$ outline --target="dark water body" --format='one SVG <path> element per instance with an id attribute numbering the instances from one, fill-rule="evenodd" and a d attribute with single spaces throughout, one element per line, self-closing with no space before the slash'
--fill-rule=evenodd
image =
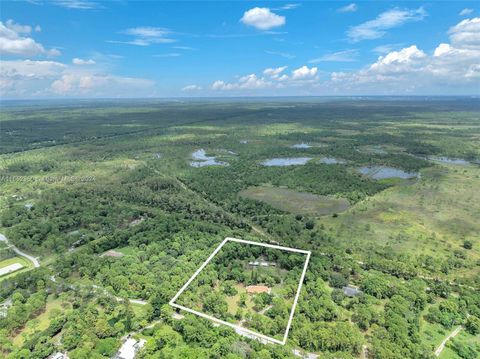
<path id="1" fill-rule="evenodd" d="M 260 164 L 264 166 L 282 166 L 301 165 L 305 165 L 308 161 L 312 159 L 311 157 L 296 157 L 292 158 L 275 158 L 266 160 Z"/>
<path id="2" fill-rule="evenodd" d="M 195 161 L 190 161 L 190 166 L 198 168 L 200 167 L 211 166 L 227 166 L 228 164 L 229 163 L 219 161 L 218 162 L 214 156 L 208 156 L 206 155 L 206 151 L 204 149 L 200 149 L 192 153 L 192 157 Z"/>
<path id="3" fill-rule="evenodd" d="M 374 179 L 380 179 L 397 178 L 404 179 L 415 178 L 419 176 L 419 174 L 415 172 L 407 172 L 396 168 L 384 166 L 365 166 L 358 169 L 360 173 Z"/>

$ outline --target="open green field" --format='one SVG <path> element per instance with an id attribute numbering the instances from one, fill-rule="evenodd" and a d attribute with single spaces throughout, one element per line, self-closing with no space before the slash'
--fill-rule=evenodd
<path id="1" fill-rule="evenodd" d="M 14 276 L 19 273 L 24 272 L 31 268 L 33 264 L 29 261 L 22 257 L 13 257 L 0 261 L 0 268 L 8 267 L 9 266 L 16 263 L 21 264 L 23 267 L 20 269 L 0 277 L 0 281 L 10 277 Z"/>
<path id="2" fill-rule="evenodd" d="M 303 192 L 299 192 L 283 188 L 279 188 L 263 186 L 251 187 L 240 192 L 239 195 L 244 198 L 265 202 L 275 208 L 288 212 L 296 214 L 305 214 L 313 216 L 321 216 L 346 211 L 349 207 L 349 202 L 344 199 L 340 199 Z"/>

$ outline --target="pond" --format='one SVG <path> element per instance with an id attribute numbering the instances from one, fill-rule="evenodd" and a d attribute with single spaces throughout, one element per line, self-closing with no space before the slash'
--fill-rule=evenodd
<path id="1" fill-rule="evenodd" d="M 282 166 L 301 165 L 305 165 L 308 161 L 312 159 L 311 157 L 293 157 L 291 158 L 275 158 L 266 160 L 261 163 L 264 166 Z"/>
<path id="2" fill-rule="evenodd" d="M 433 161 L 449 164 L 463 165 L 467 165 L 471 163 L 470 162 L 466 160 L 457 158 L 442 157 L 438 157 L 432 156 L 427 158 Z"/>
<path id="3" fill-rule="evenodd" d="M 338 159 L 331 157 L 324 157 L 318 161 L 320 162 L 318 163 L 329 164 L 344 164 L 345 162 L 344 160 Z"/>
<path id="4" fill-rule="evenodd" d="M 396 168 L 384 166 L 365 166 L 358 169 L 361 174 L 365 175 L 374 179 L 381 179 L 396 178 L 405 179 L 414 178 L 419 176 L 419 174 L 415 172 L 407 172 Z"/>
<path id="5" fill-rule="evenodd" d="M 192 161 L 190 162 L 190 166 L 198 168 L 200 167 L 211 166 L 227 166 L 228 164 L 229 163 L 218 161 L 217 161 L 215 156 L 208 156 L 206 155 L 206 151 L 203 149 L 199 149 L 192 153 L 192 158 L 197 161 Z"/>
<path id="6" fill-rule="evenodd" d="M 291 146 L 291 148 L 302 149 L 307 149 L 312 147 L 312 146 L 306 143 L 298 143 L 300 144 L 295 144 Z"/>

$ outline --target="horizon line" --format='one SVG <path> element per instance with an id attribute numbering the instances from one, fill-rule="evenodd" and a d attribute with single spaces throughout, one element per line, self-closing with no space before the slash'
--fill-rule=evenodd
<path id="1" fill-rule="evenodd" d="M 93 101 L 98 100 L 102 101 L 107 100 L 177 100 L 186 99 L 190 100 L 215 99 L 221 100 L 238 99 L 269 99 L 308 98 L 340 98 L 344 99 L 355 98 L 361 99 L 362 98 L 469 98 L 480 99 L 480 94 L 413 94 L 411 95 L 263 95 L 227 96 L 184 96 L 132 97 L 63 97 L 41 98 L 0 98 L 0 103 L 4 102 L 23 101 Z"/>

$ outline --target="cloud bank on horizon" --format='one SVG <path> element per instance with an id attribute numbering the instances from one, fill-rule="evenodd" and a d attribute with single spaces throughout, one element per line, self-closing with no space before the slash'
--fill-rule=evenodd
<path id="1" fill-rule="evenodd" d="M 253 3 L 216 3 L 214 7 L 200 2 L 175 6 L 169 2 L 124 4 L 94 1 L 60 0 L 59 1 L 27 3 L 5 2 L 0 21 L 0 97 L 5 98 L 122 97 L 323 95 L 431 95 L 480 94 L 480 18 L 474 2 L 439 3 L 426 5 L 407 3 L 346 3 L 333 2 L 275 3 L 275 7 L 257 6 Z"/>

